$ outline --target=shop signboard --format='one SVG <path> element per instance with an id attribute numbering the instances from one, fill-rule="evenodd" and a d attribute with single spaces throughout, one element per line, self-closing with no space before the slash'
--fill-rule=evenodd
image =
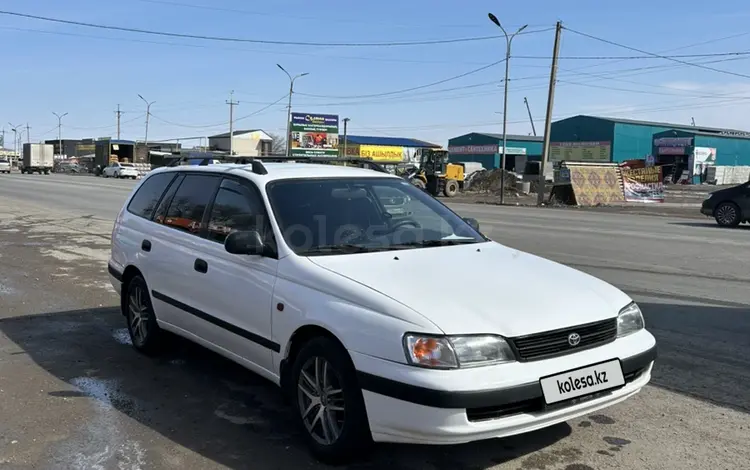
<path id="1" fill-rule="evenodd" d="M 495 144 L 490 144 L 486 145 L 473 145 L 451 146 L 447 147 L 450 154 L 463 155 L 493 155 L 499 152 L 500 147 Z"/>
<path id="2" fill-rule="evenodd" d="M 654 146 L 662 148 L 667 147 L 688 147 L 693 145 L 693 137 L 662 137 L 654 139 Z"/>
<path id="3" fill-rule="evenodd" d="M 338 132 L 339 124 L 339 119 L 338 115 L 315 114 L 305 113 L 292 113 L 291 132 L 291 152 L 292 156 L 323 156 L 336 157 L 339 153 L 338 144 L 339 136 Z"/>
<path id="4" fill-rule="evenodd" d="M 665 147 L 658 147 L 658 155 L 685 155 L 687 147 L 677 146 L 667 146 Z"/>
<path id="5" fill-rule="evenodd" d="M 630 169 L 622 169 L 622 177 L 625 200 L 629 202 L 644 202 L 651 203 L 655 202 L 660 203 L 665 201 L 665 194 L 661 166 L 651 166 L 649 167 Z"/>
<path id="6" fill-rule="evenodd" d="M 550 150 L 549 157 L 552 162 L 566 161 L 577 162 L 609 162 L 611 157 L 611 142 L 607 141 L 579 142 L 554 142 L 550 143 Z"/>
<path id="7" fill-rule="evenodd" d="M 506 154 L 507 155 L 526 155 L 526 148 L 516 147 L 507 147 Z M 501 145 L 498 149 L 498 153 L 501 154 L 503 153 L 503 148 Z"/>
<path id="8" fill-rule="evenodd" d="M 359 151 L 359 155 L 363 158 L 375 160 L 392 161 L 400 162 L 400 161 L 404 160 L 404 148 L 399 146 L 368 145 L 360 145 Z"/>

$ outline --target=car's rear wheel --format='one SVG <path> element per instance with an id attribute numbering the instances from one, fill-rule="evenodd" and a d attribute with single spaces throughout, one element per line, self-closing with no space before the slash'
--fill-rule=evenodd
<path id="1" fill-rule="evenodd" d="M 136 275 L 129 282 L 126 289 L 122 289 L 125 302 L 127 324 L 132 343 L 135 349 L 147 355 L 153 355 L 160 352 L 162 344 L 162 333 L 156 319 L 146 282 L 140 275 Z"/>
<path id="2" fill-rule="evenodd" d="M 720 226 L 735 227 L 739 225 L 742 219 L 740 208 L 735 204 L 731 202 L 723 202 L 717 206 L 714 212 L 714 216 L 717 222 Z"/>
<path id="3" fill-rule="evenodd" d="M 327 463 L 336 464 L 350 461 L 366 452 L 372 443 L 364 400 L 357 380 L 356 373 L 346 350 L 333 340 L 325 337 L 319 337 L 313 339 L 303 346 L 294 363 L 290 385 L 294 387 L 294 403 L 300 424 L 312 453 L 320 460 Z"/>

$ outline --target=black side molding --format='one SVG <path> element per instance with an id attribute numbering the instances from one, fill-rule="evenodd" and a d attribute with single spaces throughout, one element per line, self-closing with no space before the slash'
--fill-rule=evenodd
<path id="1" fill-rule="evenodd" d="M 542 390 L 539 382 L 521 385 L 511 388 L 497 390 L 460 392 L 437 390 L 403 383 L 362 372 L 358 372 L 359 385 L 365 390 L 401 400 L 430 407 L 459 409 L 468 408 L 482 408 L 522 402 L 531 399 L 539 398 L 543 396 Z"/>
<path id="2" fill-rule="evenodd" d="M 362 389 L 385 396 L 421 405 L 438 408 L 465 409 L 499 407 L 506 406 L 537 399 L 543 399 L 543 393 L 539 382 L 525 384 L 505 389 L 482 391 L 457 392 L 431 389 L 400 382 L 359 371 L 358 376 L 359 383 Z M 645 352 L 621 360 L 623 376 L 637 371 L 647 366 L 657 358 L 657 348 L 655 346 Z"/>
<path id="3" fill-rule="evenodd" d="M 234 334 L 249 340 L 274 352 L 279 353 L 281 349 L 279 344 L 261 336 L 238 327 L 202 311 L 156 291 L 152 290 L 152 297 L 161 301 L 169 304 L 192 315 L 226 330 Z"/>
<path id="4" fill-rule="evenodd" d="M 122 282 L 123 280 L 123 273 L 121 273 L 114 268 L 111 264 L 108 264 L 108 270 L 109 274 L 113 276 L 118 282 Z"/>

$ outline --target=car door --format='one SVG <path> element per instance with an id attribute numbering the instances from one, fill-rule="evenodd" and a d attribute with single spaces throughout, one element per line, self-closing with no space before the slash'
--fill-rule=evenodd
<path id="1" fill-rule="evenodd" d="M 193 287 L 201 309 L 209 315 L 201 329 L 202 334 L 211 338 L 212 342 L 268 371 L 272 370 L 272 352 L 279 352 L 279 345 L 272 339 L 272 297 L 277 274 L 278 260 L 273 256 L 234 255 L 224 249 L 224 242 L 228 234 L 234 231 L 257 230 L 275 253 L 275 245 L 262 198 L 258 189 L 251 181 L 225 176 L 211 205 L 205 228 L 206 246 L 196 263 L 202 263 L 204 271 Z"/>
<path id="2" fill-rule="evenodd" d="M 173 183 L 154 214 L 152 236 L 149 242 L 149 264 L 152 274 L 149 283 L 157 319 L 180 332 L 197 334 L 201 325 L 195 314 L 198 309 L 211 301 L 208 299 L 197 299 L 195 284 L 204 281 L 203 275 L 195 271 L 195 261 L 201 254 L 207 242 L 201 235 L 203 220 L 207 208 L 221 180 L 221 176 L 213 174 L 181 172 L 180 180 Z"/>
<path id="3" fill-rule="evenodd" d="M 745 220 L 750 219 L 750 183 L 745 183 L 740 189 L 738 193 L 737 202 L 740 207 L 742 215 Z"/>

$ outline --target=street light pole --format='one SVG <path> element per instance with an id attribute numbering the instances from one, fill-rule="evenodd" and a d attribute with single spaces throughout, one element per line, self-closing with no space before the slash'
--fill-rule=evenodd
<path id="1" fill-rule="evenodd" d="M 146 157 L 147 163 L 150 163 L 150 153 L 148 145 L 148 131 L 149 127 L 150 109 L 151 105 L 155 103 L 155 101 L 149 102 L 141 95 L 139 93 L 138 96 L 147 106 L 146 120 L 145 127 L 145 137 Z M 134 158 L 135 160 L 135 155 Z"/>
<path id="2" fill-rule="evenodd" d="M 62 158 L 63 152 L 63 150 L 61 138 L 61 126 L 62 118 L 66 116 L 69 113 L 65 113 L 61 115 L 57 113 L 53 112 L 53 116 L 54 114 L 58 119 L 58 146 L 59 154 Z"/>
<path id="3" fill-rule="evenodd" d="M 289 158 L 291 155 L 291 110 L 292 98 L 294 87 L 294 83 L 296 79 L 305 76 L 310 73 L 305 73 L 299 74 L 294 77 L 279 64 L 276 65 L 289 77 L 290 81 L 290 86 L 288 100 L 287 127 L 286 154 Z"/>
<path id="4" fill-rule="evenodd" d="M 500 200 L 500 204 L 504 203 L 505 190 L 507 142 L 507 118 L 508 96 L 509 68 L 511 53 L 511 46 L 513 38 L 525 29 L 529 25 L 522 25 L 516 32 L 509 36 L 504 28 L 494 14 L 488 13 L 489 19 L 497 26 L 501 29 L 506 39 L 505 71 L 504 88 L 503 124 L 503 145 L 501 161 L 501 165 Z"/>
<path id="5" fill-rule="evenodd" d="M 18 143 L 19 141 L 18 130 L 20 127 L 20 125 L 13 125 L 13 124 L 9 122 L 11 129 L 14 134 L 14 145 L 13 150 L 16 157 L 20 156 L 19 155 L 18 148 L 19 148 Z"/>

